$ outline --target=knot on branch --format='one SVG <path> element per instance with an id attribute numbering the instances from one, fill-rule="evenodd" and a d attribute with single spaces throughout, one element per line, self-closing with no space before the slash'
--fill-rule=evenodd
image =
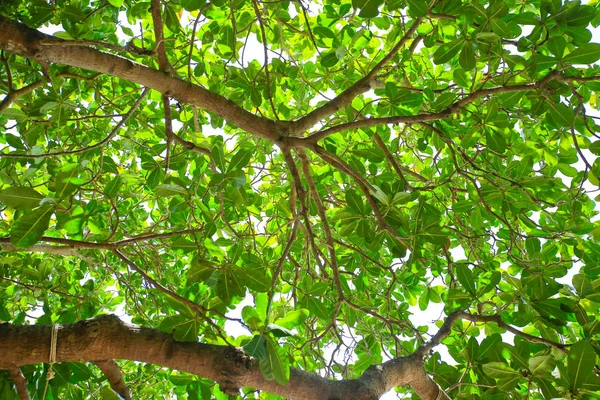
<path id="1" fill-rule="evenodd" d="M 113 314 L 107 314 L 94 317 L 84 321 L 82 323 L 87 332 L 87 336 L 91 338 L 96 338 L 100 334 L 102 327 L 119 327 L 124 325 L 120 318 Z"/>
<path id="2" fill-rule="evenodd" d="M 224 393 L 230 396 L 234 396 L 237 397 L 241 388 L 239 384 L 238 386 L 236 383 L 229 380 L 224 380 L 222 381 L 216 381 L 219 385 L 220 390 Z"/>
<path id="3" fill-rule="evenodd" d="M 250 356 L 246 355 L 242 348 L 238 347 L 229 347 L 224 350 L 224 360 L 218 360 L 220 363 L 223 362 L 227 364 L 227 375 L 229 376 L 240 375 L 246 373 L 250 367 L 252 359 Z M 232 365 L 234 369 L 230 368 Z"/>
<path id="4" fill-rule="evenodd" d="M 219 372 L 220 378 L 216 380 L 219 384 L 222 391 L 227 394 L 233 396 L 237 396 L 241 387 L 237 382 L 237 378 L 245 374 L 250 370 L 252 358 L 244 353 L 243 349 L 238 347 L 227 347 L 222 350 L 222 354 L 214 359 L 214 369 Z"/>

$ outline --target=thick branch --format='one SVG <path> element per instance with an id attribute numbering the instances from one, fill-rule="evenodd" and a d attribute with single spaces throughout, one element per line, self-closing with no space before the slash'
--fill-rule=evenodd
<path id="1" fill-rule="evenodd" d="M 30 400 L 31 398 L 27 389 L 27 381 L 22 372 L 20 368 L 11 368 L 9 371 L 18 393 L 20 400 Z"/>
<path id="2" fill-rule="evenodd" d="M 258 361 L 247 356 L 238 348 L 198 343 L 178 342 L 169 334 L 157 330 L 125 324 L 115 316 L 106 315 L 73 324 L 60 326 L 58 334 L 56 362 L 94 362 L 111 359 L 121 359 L 145 362 L 205 377 L 228 387 L 253 387 L 297 400 L 331 400 L 335 399 L 356 400 L 374 400 L 395 386 L 411 386 L 421 398 L 426 400 L 447 399 L 436 385 L 423 370 L 420 359 L 414 356 L 398 358 L 368 369 L 360 379 L 335 381 L 322 378 L 315 374 L 295 369 L 291 369 L 290 380 L 286 386 L 265 379 L 260 371 Z M 17 368 L 23 365 L 48 362 L 51 330 L 51 325 L 14 325 L 5 323 L 0 325 L 0 368 L 6 369 Z"/>
<path id="3" fill-rule="evenodd" d="M 121 370 L 114 360 L 109 360 L 105 361 L 96 361 L 95 363 L 100 369 L 104 375 L 107 379 L 112 389 L 116 392 L 122 397 L 127 400 L 131 399 L 130 391 L 125 382 L 122 375 Z"/>
<path id="4" fill-rule="evenodd" d="M 177 100 L 182 103 L 192 104 L 214 113 L 242 129 L 259 137 L 272 141 L 277 139 L 274 135 L 276 124 L 272 121 L 255 115 L 245 110 L 233 102 L 217 94 L 211 92 L 199 86 L 183 81 L 164 72 L 149 68 L 128 59 L 87 47 L 61 45 L 62 40 L 45 34 L 0 15 L 0 49 L 37 61 L 44 65 L 51 63 L 58 63 L 111 75 L 123 79 L 151 88 Z"/>

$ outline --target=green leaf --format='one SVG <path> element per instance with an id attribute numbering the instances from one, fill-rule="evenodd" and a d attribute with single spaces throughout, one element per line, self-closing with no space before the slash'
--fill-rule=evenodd
<path id="1" fill-rule="evenodd" d="M 199 323 L 194 319 L 187 319 L 179 323 L 174 326 L 173 338 L 177 341 L 182 342 L 198 342 Z"/>
<path id="2" fill-rule="evenodd" d="M 123 4 L 123 0 L 108 0 L 111 5 L 117 8 L 120 8 Z"/>
<path id="3" fill-rule="evenodd" d="M 570 127 L 573 125 L 575 117 L 574 112 L 572 109 L 561 103 L 557 103 L 550 101 L 547 102 L 548 107 L 548 111 L 551 116 L 553 121 L 559 126 L 566 127 Z"/>
<path id="4" fill-rule="evenodd" d="M 352 190 L 348 190 L 345 194 L 346 201 L 349 207 L 354 211 L 359 214 L 363 214 L 364 212 L 364 204 L 362 198 L 353 191 Z"/>
<path id="5" fill-rule="evenodd" d="M 594 141 L 589 147 L 590 152 L 597 156 L 600 156 L 600 140 L 596 141 Z"/>
<path id="6" fill-rule="evenodd" d="M 173 6 L 167 4 L 164 9 L 164 21 L 166 26 L 172 33 L 176 33 L 180 31 L 180 26 L 179 19 L 175 10 Z"/>
<path id="7" fill-rule="evenodd" d="M 171 248 L 175 250 L 181 250 L 186 254 L 196 250 L 198 250 L 198 244 L 195 242 L 184 238 L 180 238 L 172 242 Z"/>
<path id="8" fill-rule="evenodd" d="M 568 378 L 571 389 L 576 392 L 580 388 L 581 388 L 591 374 L 596 363 L 596 354 L 591 344 L 586 341 L 579 341 L 572 345 L 567 356 Z"/>
<path id="9" fill-rule="evenodd" d="M 465 70 L 461 69 L 455 69 L 453 72 L 453 78 L 456 83 L 460 86 L 464 88 L 468 88 L 471 84 L 471 83 L 467 74 Z"/>
<path id="10" fill-rule="evenodd" d="M 436 101 L 432 104 L 432 108 L 435 110 L 441 110 L 446 108 L 452 104 L 455 100 L 456 98 L 456 94 L 452 92 L 445 92 L 436 97 Z"/>
<path id="11" fill-rule="evenodd" d="M 56 198 L 63 199 L 75 192 L 79 188 L 83 182 L 78 176 L 79 168 L 78 164 L 69 164 L 62 168 L 56 176 L 55 187 Z"/>
<path id="12" fill-rule="evenodd" d="M 560 397 L 558 392 L 554 386 L 551 383 L 555 381 L 553 380 L 549 379 L 546 377 L 542 378 L 534 378 L 534 382 L 536 382 L 542 391 L 544 398 L 551 399 Z"/>
<path id="13" fill-rule="evenodd" d="M 211 149 L 211 157 L 215 164 L 218 169 L 222 172 L 226 172 L 225 157 L 224 158 L 223 146 L 223 142 L 219 140 L 214 143 L 214 144 Z"/>
<path id="14" fill-rule="evenodd" d="M 266 315 L 266 310 L 261 316 L 258 309 L 250 306 L 244 306 L 241 314 L 244 321 L 252 330 L 257 331 L 262 331 L 265 323 Z"/>
<path id="15" fill-rule="evenodd" d="M 25 248 L 39 242 L 44 233 L 48 228 L 51 216 L 54 212 L 54 207 L 50 206 L 43 206 L 25 214 L 24 214 L 15 221 L 13 223 L 11 227 L 11 243 L 16 247 Z"/>
<path id="16" fill-rule="evenodd" d="M 457 279 L 462 286 L 466 289 L 468 293 L 475 297 L 476 295 L 475 283 L 474 281 L 472 272 L 466 264 L 459 263 L 454 266 L 454 271 Z"/>
<path id="17" fill-rule="evenodd" d="M 558 36 L 552 38 L 547 41 L 546 47 L 552 54 L 560 60 L 563 56 L 567 43 L 563 36 Z"/>
<path id="18" fill-rule="evenodd" d="M 506 151 L 506 141 L 504 137 L 499 133 L 490 129 L 486 129 L 485 134 L 486 142 L 489 149 L 497 153 L 502 154 Z"/>
<path id="19" fill-rule="evenodd" d="M 499 389 L 503 391 L 508 392 L 512 391 L 517 385 L 518 383 L 522 378 L 520 375 L 511 375 L 511 376 L 504 378 L 499 378 L 497 382 L 497 385 Z"/>
<path id="20" fill-rule="evenodd" d="M 195 381 L 195 379 L 193 375 L 189 374 L 182 374 L 174 373 L 169 376 L 169 381 L 175 385 L 176 386 L 186 386 Z"/>
<path id="21" fill-rule="evenodd" d="M 3 111 L 0 114 L 1 115 L 6 118 L 10 120 L 14 120 L 18 122 L 22 122 L 28 120 L 29 118 L 27 114 L 20 109 L 16 108 L 8 108 Z"/>
<path id="22" fill-rule="evenodd" d="M 320 62 L 323 67 L 330 68 L 336 65 L 339 61 L 339 59 L 335 51 L 332 52 L 324 53 L 323 54 L 320 61 Z"/>
<path id="23" fill-rule="evenodd" d="M 357 149 L 353 151 L 354 154 L 362 158 L 366 158 L 369 162 L 377 163 L 382 162 L 385 158 L 385 154 L 378 148 L 365 148 L 361 149 Z"/>
<path id="24" fill-rule="evenodd" d="M 562 58 L 563 63 L 574 64 L 590 64 L 594 63 L 600 59 L 600 44 L 596 43 L 589 43 L 581 46 L 571 52 Z"/>
<path id="25" fill-rule="evenodd" d="M 100 389 L 100 393 L 102 400 L 122 400 L 121 396 L 116 393 L 110 386 L 104 386 Z"/>
<path id="26" fill-rule="evenodd" d="M 83 363 L 77 362 L 69 363 L 70 369 L 72 373 L 72 377 L 74 382 L 86 381 L 91 378 L 92 374 L 91 370 Z"/>
<path id="27" fill-rule="evenodd" d="M 253 155 L 252 151 L 242 148 L 233 156 L 227 170 L 227 172 L 238 170 L 240 170 L 247 166 Z"/>
<path id="28" fill-rule="evenodd" d="M 594 293 L 594 290 L 592 284 L 589 279 L 585 275 L 581 274 L 575 274 L 572 279 L 573 286 L 574 286 L 577 293 L 581 298 L 585 298 L 585 297 Z"/>
<path id="29" fill-rule="evenodd" d="M 528 362 L 530 371 L 533 375 L 542 376 L 549 376 L 554 370 L 556 366 L 556 363 L 553 357 L 549 355 L 539 356 L 531 357 Z"/>
<path id="30" fill-rule="evenodd" d="M 245 270 L 240 271 L 240 277 L 243 281 L 246 286 L 251 289 L 257 292 L 262 293 L 266 292 L 270 290 L 272 285 L 272 279 L 268 276 L 266 272 L 266 268 L 262 266 L 246 266 Z"/>
<path id="31" fill-rule="evenodd" d="M 243 277 L 241 275 L 236 269 L 232 267 L 224 270 L 218 279 L 215 288 L 215 293 L 225 304 L 229 304 L 234 297 L 242 297 L 244 293 Z"/>
<path id="32" fill-rule="evenodd" d="M 476 67 L 476 58 L 474 45 L 470 42 L 466 42 L 465 46 L 463 48 L 460 53 L 459 58 L 459 63 L 465 71 L 470 71 Z"/>
<path id="33" fill-rule="evenodd" d="M 243 347 L 245 353 L 257 359 L 262 360 L 267 360 L 267 354 L 266 341 L 262 334 L 257 334 L 245 345 Z"/>
<path id="34" fill-rule="evenodd" d="M 407 0 L 410 15 L 414 17 L 421 17 L 426 15 L 428 11 L 428 4 L 426 1 L 416 0 Z"/>
<path id="35" fill-rule="evenodd" d="M 290 330 L 273 323 L 269 323 L 265 331 L 270 333 L 272 335 L 277 338 L 285 337 L 294 336 L 294 333 Z"/>
<path id="36" fill-rule="evenodd" d="M 188 283 L 204 282 L 210 278 L 214 272 L 218 270 L 215 265 L 202 259 L 201 256 L 198 255 L 193 258 L 189 268 L 186 275 Z"/>
<path id="37" fill-rule="evenodd" d="M 438 49 L 433 55 L 433 62 L 436 64 L 441 64 L 446 63 L 456 56 L 461 50 L 465 43 L 465 39 L 458 39 L 451 42 L 441 45 Z"/>
<path id="38" fill-rule="evenodd" d="M 477 358 L 479 351 L 479 345 L 476 338 L 474 337 L 470 337 L 467 343 L 465 350 L 467 358 L 469 361 L 474 362 L 478 359 Z"/>
<path id="39" fill-rule="evenodd" d="M 502 379 L 513 379 L 514 377 L 519 375 L 519 373 L 513 369 L 503 362 L 491 362 L 483 365 L 482 367 L 485 374 L 493 378 Z"/>
<path id="40" fill-rule="evenodd" d="M 186 189 L 176 184 L 162 184 L 155 187 L 155 193 L 157 197 L 169 197 L 177 195 L 183 196 L 187 196 L 188 193 Z"/>
<path id="41" fill-rule="evenodd" d="M 383 4 L 384 0 L 352 0 L 352 5 L 353 3 L 354 8 L 358 8 L 361 9 L 359 16 L 363 18 L 374 18 L 378 16 L 379 12 L 378 8 Z"/>
<path id="42" fill-rule="evenodd" d="M 44 196 L 32 188 L 24 187 L 11 187 L 0 191 L 0 200 L 7 206 L 19 210 L 27 210 L 35 208 L 39 206 L 42 199 L 44 199 Z"/>
<path id="43" fill-rule="evenodd" d="M 313 28 L 313 34 L 321 37 L 335 39 L 336 37 L 332 30 L 324 26 L 317 26 Z"/>
<path id="44" fill-rule="evenodd" d="M 331 317 L 331 310 L 321 300 L 316 298 L 312 296 L 306 296 L 306 308 L 309 310 L 311 315 L 315 315 L 320 318 L 327 319 Z"/>
<path id="45" fill-rule="evenodd" d="M 267 357 L 259 361 L 260 368 L 263 375 L 267 380 L 271 380 L 275 379 L 278 384 L 285 385 L 289 380 L 290 370 L 287 359 L 280 345 L 270 336 L 265 335 L 264 338 L 266 342 L 266 347 Z"/>
<path id="46" fill-rule="evenodd" d="M 188 11 L 192 11 L 199 10 L 205 3 L 206 5 L 206 0 L 180 0 L 180 3 L 183 8 Z"/>
<path id="47" fill-rule="evenodd" d="M 121 176 L 117 176 L 114 178 L 107 184 L 105 193 L 109 196 L 113 198 L 117 195 L 120 188 L 122 184 L 122 180 Z"/>
<path id="48" fill-rule="evenodd" d="M 285 316 L 275 321 L 274 323 L 285 328 L 290 329 L 303 324 L 310 314 L 308 310 L 303 308 L 287 312 Z"/>
<path id="49" fill-rule="evenodd" d="M 502 19 L 498 18 L 495 18 L 490 20 L 490 25 L 494 33 L 503 38 L 512 38 L 512 33 L 508 25 Z"/>

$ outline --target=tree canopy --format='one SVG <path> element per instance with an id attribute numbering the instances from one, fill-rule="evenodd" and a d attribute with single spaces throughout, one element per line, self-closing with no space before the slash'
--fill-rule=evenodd
<path id="1" fill-rule="evenodd" d="M 393 388 L 405 399 L 595 399 L 600 397 L 600 224 L 595 199 L 600 181 L 600 126 L 596 112 L 600 90 L 600 44 L 593 42 L 592 29 L 600 24 L 598 3 L 554 0 L 389 0 L 262 1 L 258 0 L 11 0 L 0 3 L 0 246 L 0 395 L 1 399 L 166 398 L 197 399 L 377 399 Z M 435 325 L 416 322 L 415 313 L 425 314 Z"/>

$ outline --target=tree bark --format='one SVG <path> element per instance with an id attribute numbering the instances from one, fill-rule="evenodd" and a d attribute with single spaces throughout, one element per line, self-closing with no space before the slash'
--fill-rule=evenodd
<path id="1" fill-rule="evenodd" d="M 94 362 L 117 359 L 141 361 L 200 376 L 216 381 L 226 393 L 236 394 L 241 387 L 252 387 L 297 400 L 375 400 L 395 386 L 411 386 L 423 400 L 449 399 L 423 369 L 421 358 L 416 356 L 398 358 L 370 368 L 358 379 L 336 381 L 325 379 L 315 374 L 296 369 L 291 370 L 289 382 L 284 386 L 265 379 L 260 371 L 258 360 L 249 357 L 239 348 L 199 343 L 176 342 L 170 334 L 153 329 L 127 324 L 114 315 L 105 315 L 73 324 L 60 326 L 58 332 L 56 362 Z M 49 361 L 52 325 L 16 325 L 4 323 L 0 325 L 0 369 L 13 369 L 28 364 L 35 364 Z"/>

